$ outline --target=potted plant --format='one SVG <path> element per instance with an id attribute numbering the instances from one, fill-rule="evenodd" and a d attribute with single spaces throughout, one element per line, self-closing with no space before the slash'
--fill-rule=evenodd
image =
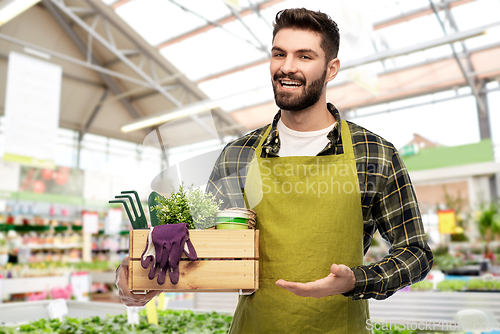
<path id="1" fill-rule="evenodd" d="M 492 203 L 481 211 L 477 220 L 479 231 L 482 236 L 483 236 L 486 243 L 484 254 L 484 258 L 487 259 L 494 260 L 494 255 L 491 250 L 490 245 L 494 235 L 500 235 L 500 213 L 497 205 Z"/>
<path id="2" fill-rule="evenodd" d="M 462 196 L 460 190 L 457 193 L 455 197 L 448 192 L 444 184 L 443 188 L 445 199 L 445 204 L 448 209 L 453 209 L 456 215 L 457 233 L 451 235 L 451 242 L 465 242 L 469 240 L 464 232 L 466 230 L 467 226 L 468 215 L 464 213 L 463 207 L 464 207 L 466 203 L 466 199 Z"/>
<path id="3" fill-rule="evenodd" d="M 150 211 L 155 211 L 159 224 L 168 224 L 187 223 L 189 229 L 206 229 L 214 226 L 216 214 L 223 201 L 217 200 L 213 194 L 204 192 L 200 189 L 185 188 L 183 182 L 177 191 L 173 191 L 168 197 L 162 196 L 155 197 L 157 204 L 151 207 Z"/>

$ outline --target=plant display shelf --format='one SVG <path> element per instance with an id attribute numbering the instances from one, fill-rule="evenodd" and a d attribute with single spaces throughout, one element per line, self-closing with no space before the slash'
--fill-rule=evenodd
<path id="1" fill-rule="evenodd" d="M 475 309 L 493 312 L 498 322 L 500 322 L 500 294 L 484 292 L 480 293 L 470 292 L 437 292 L 433 291 L 417 292 L 398 291 L 392 296 L 384 300 L 369 300 L 370 306 L 370 316 L 373 322 L 380 322 L 403 323 L 404 321 L 422 323 L 432 323 L 436 324 L 435 330 L 446 330 L 446 327 L 439 328 L 439 323 L 443 322 L 454 323 L 454 316 L 458 311 L 466 309 Z"/>
<path id="2" fill-rule="evenodd" d="M 0 326 L 7 325 L 15 325 L 15 324 L 38 320 L 43 318 L 48 319 L 50 318 L 47 305 L 54 300 L 44 300 L 42 301 L 18 302 L 0 304 Z M 125 305 L 120 303 L 88 302 L 70 300 L 66 300 L 68 311 L 67 317 L 80 318 L 85 318 L 94 316 L 117 315 L 126 313 L 127 309 Z"/>
<path id="3" fill-rule="evenodd" d="M 91 278 L 91 282 L 94 283 L 115 284 L 115 272 L 113 271 L 89 271 L 89 274 Z"/>
<path id="4" fill-rule="evenodd" d="M 150 281 L 148 277 L 149 269 L 142 268 L 140 258 L 146 246 L 149 229 L 135 229 L 129 235 L 129 254 L 130 258 L 129 273 L 129 289 L 134 291 L 155 290 L 163 290 L 167 292 L 233 292 L 250 293 L 258 289 L 259 279 L 259 231 L 250 229 L 246 230 L 190 230 L 190 238 L 198 256 L 198 261 L 188 261 L 184 254 L 179 266 L 180 274 L 179 282 L 175 285 L 171 284 L 168 277 L 162 286 L 157 283 L 156 277 Z"/>
<path id="5" fill-rule="evenodd" d="M 53 288 L 65 287 L 69 284 L 70 280 L 70 275 L 62 275 L 58 276 L 31 277 L 19 278 L 5 278 L 1 279 L 3 285 L 2 294 L 10 294 L 27 293 L 34 292 L 47 291 Z"/>

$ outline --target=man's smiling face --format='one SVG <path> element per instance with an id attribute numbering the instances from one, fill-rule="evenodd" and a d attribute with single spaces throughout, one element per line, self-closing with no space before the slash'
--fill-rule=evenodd
<path id="1" fill-rule="evenodd" d="M 321 47 L 321 37 L 319 33 L 304 30 L 290 29 L 286 28 L 279 31 L 274 38 L 272 50 L 272 56 L 270 64 L 270 69 L 276 104 L 281 109 L 289 111 L 299 111 L 310 107 L 318 102 L 325 88 L 325 80 L 327 73 L 326 58 L 325 53 Z"/>

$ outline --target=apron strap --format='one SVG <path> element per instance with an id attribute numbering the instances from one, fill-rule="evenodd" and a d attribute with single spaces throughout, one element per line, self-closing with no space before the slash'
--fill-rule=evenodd
<path id="1" fill-rule="evenodd" d="M 255 154 L 255 158 L 260 158 L 262 150 L 262 146 L 264 142 L 267 138 L 271 130 L 272 126 L 272 124 L 269 124 L 260 141 L 258 146 L 257 146 Z"/>
<path id="2" fill-rule="evenodd" d="M 352 141 L 350 132 L 349 127 L 346 121 L 345 120 L 341 120 L 341 135 L 344 154 L 351 155 L 354 157 Z"/>
<path id="3" fill-rule="evenodd" d="M 348 124 L 345 120 L 341 120 L 341 136 L 344 150 L 344 154 L 350 155 L 354 157 L 352 141 Z M 269 124 L 256 149 L 255 157 L 260 158 L 262 153 L 262 146 L 269 134 L 273 124 Z"/>

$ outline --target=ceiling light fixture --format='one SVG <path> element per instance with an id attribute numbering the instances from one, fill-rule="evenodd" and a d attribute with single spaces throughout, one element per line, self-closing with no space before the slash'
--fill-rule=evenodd
<path id="1" fill-rule="evenodd" d="M 176 119 L 200 113 L 205 111 L 209 111 L 220 106 L 220 101 L 206 100 L 188 105 L 182 108 L 164 113 L 142 118 L 121 127 L 121 132 L 129 132 L 160 124 L 163 124 Z"/>
<path id="2" fill-rule="evenodd" d="M 40 1 L 41 0 L 5 0 L 0 3 L 0 26 L 1 26 L 13 18 L 17 16 Z"/>

